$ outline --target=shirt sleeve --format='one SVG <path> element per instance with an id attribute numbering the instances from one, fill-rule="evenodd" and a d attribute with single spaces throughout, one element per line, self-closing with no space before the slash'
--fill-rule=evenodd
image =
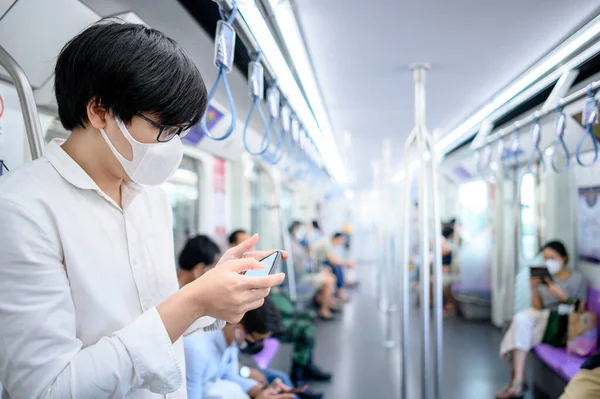
<path id="1" fill-rule="evenodd" d="M 90 398 L 123 397 L 133 389 L 142 388 L 161 394 L 175 391 L 183 383 L 183 373 L 176 359 L 177 355 L 162 321 L 155 308 L 145 312 L 124 328 L 100 339 L 95 344 L 84 348 L 77 336 L 76 316 L 57 232 L 49 215 L 43 209 L 26 209 L 11 201 L 0 199 L 0 290 L 0 379 L 11 398 Z"/>
<path id="2" fill-rule="evenodd" d="M 588 296 L 588 283 L 586 279 L 581 275 L 579 275 L 579 282 L 578 286 L 576 290 L 575 297 L 580 300 L 583 301 L 587 300 Z"/>

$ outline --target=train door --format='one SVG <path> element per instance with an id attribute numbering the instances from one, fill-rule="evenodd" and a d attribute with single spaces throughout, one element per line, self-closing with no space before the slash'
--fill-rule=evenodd
<path id="1" fill-rule="evenodd" d="M 188 238 L 198 234 L 199 228 L 200 188 L 201 165 L 200 162 L 189 157 L 184 157 L 179 168 L 173 175 L 162 187 L 167 193 L 169 197 L 173 213 L 173 227 L 175 256 L 180 253 Z"/>

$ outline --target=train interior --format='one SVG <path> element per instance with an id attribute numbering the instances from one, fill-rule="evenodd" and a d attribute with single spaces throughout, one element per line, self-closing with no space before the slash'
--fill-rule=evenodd
<path id="1" fill-rule="evenodd" d="M 357 261 L 355 269 L 345 271 L 347 280 L 355 283 L 341 312 L 333 322 L 318 321 L 314 361 L 335 375 L 331 382 L 310 384 L 327 398 L 492 398 L 509 378 L 509 367 L 500 362 L 499 349 L 513 317 L 531 306 L 530 267 L 544 265 L 539 251 L 547 241 L 561 240 L 570 255 L 568 266 L 589 281 L 588 309 L 600 312 L 600 191 L 598 103 L 597 92 L 600 87 L 600 3 L 594 0 L 560 1 L 447 2 L 436 0 L 424 2 L 312 0 L 0 0 L 0 176 L 41 155 L 33 149 L 70 135 L 60 124 L 53 88 L 53 70 L 57 55 L 68 40 L 101 18 L 114 17 L 156 28 L 179 42 L 199 68 L 209 90 L 217 82 L 205 118 L 206 126 L 195 126 L 185 140 L 185 155 L 179 168 L 163 187 L 172 202 L 175 258 L 190 237 L 205 233 L 226 250 L 228 233 L 240 228 L 260 235 L 259 248 L 290 248 L 289 226 L 294 220 L 307 224 L 309 234 L 328 236 L 340 231 L 350 237 L 340 256 Z M 526 365 L 527 398 L 559 398 L 587 357 L 541 343 L 533 348 Z M 292 267 L 282 266 L 287 275 L 284 287 L 299 309 L 310 308 L 312 299 L 305 296 Z M 442 240 L 443 226 L 453 220 L 451 283 L 446 284 Z M 259 361 L 288 372 L 292 346 L 280 343 L 278 350 Z M 214 66 L 219 57 L 229 63 L 228 70 Z M 318 221 L 321 230 L 310 229 L 311 221 Z M 254 111 L 259 103 L 267 118 Z"/>

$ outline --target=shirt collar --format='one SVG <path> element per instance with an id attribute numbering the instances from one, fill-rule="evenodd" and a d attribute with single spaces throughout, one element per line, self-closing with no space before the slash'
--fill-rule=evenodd
<path id="1" fill-rule="evenodd" d="M 53 139 L 46 147 L 44 155 L 59 174 L 67 181 L 75 187 L 86 190 L 93 190 L 112 203 L 115 202 L 103 193 L 91 177 L 85 172 L 81 166 L 70 157 L 61 147 L 65 140 L 63 139 Z M 122 201 L 123 209 L 125 209 L 141 191 L 141 186 L 132 182 L 123 182 L 122 189 Z"/>
<path id="2" fill-rule="evenodd" d="M 46 147 L 44 155 L 59 174 L 67 181 L 71 184 L 81 189 L 94 190 L 100 190 L 99 188 L 93 180 L 61 147 L 65 140 L 63 139 L 53 139 Z"/>

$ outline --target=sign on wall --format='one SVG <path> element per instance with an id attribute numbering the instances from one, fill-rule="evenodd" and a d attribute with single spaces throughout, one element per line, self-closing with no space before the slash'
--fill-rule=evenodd
<path id="1" fill-rule="evenodd" d="M 600 264 L 600 247 L 598 244 L 600 237 L 600 187 L 591 187 L 579 188 L 578 193 L 578 225 L 577 248 L 577 253 L 580 260 L 593 263 Z"/>
<path id="2" fill-rule="evenodd" d="M 196 145 L 206 136 L 199 122 L 198 124 L 192 127 L 189 133 L 184 137 L 183 141 L 189 144 Z M 209 105 L 207 109 L 206 122 L 208 130 L 211 131 L 221 120 L 224 116 L 224 114 L 213 107 Z"/>

